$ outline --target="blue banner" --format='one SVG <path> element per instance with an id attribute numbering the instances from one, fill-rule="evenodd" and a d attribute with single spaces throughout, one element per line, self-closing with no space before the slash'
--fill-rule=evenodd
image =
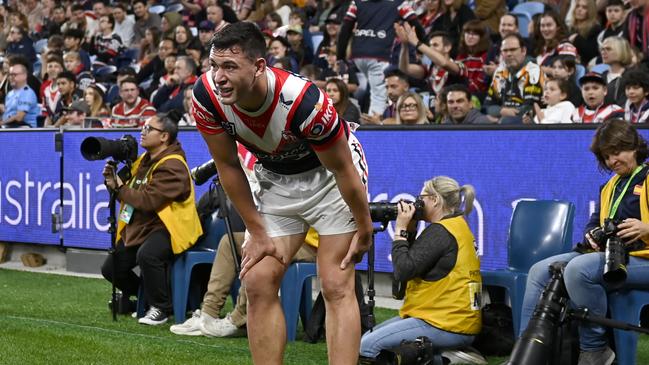
<path id="1" fill-rule="evenodd" d="M 502 268 L 507 264 L 507 234 L 513 208 L 518 201 L 526 199 L 561 199 L 573 202 L 576 207 L 573 242 L 581 240 L 583 228 L 597 201 L 598 189 L 609 177 L 600 171 L 594 157 L 588 150 L 594 130 L 362 130 L 357 133 L 365 149 L 369 170 L 369 201 L 397 201 L 402 198 L 412 200 L 421 190 L 424 181 L 438 175 L 448 175 L 462 184 L 472 184 L 476 191 L 475 209 L 467 218 L 475 235 L 484 269 Z M 54 131 L 12 131 L 0 133 L 0 150 L 3 160 L 0 176 L 0 240 L 53 245 L 60 242 L 58 233 L 52 233 L 51 215 L 58 210 L 60 189 L 60 156 L 54 149 Z M 66 247 L 105 249 L 110 245 L 107 229 L 108 197 L 101 173 L 105 161 L 85 161 L 79 151 L 80 143 L 88 136 L 99 136 L 111 139 L 121 138 L 125 131 L 68 131 L 63 134 L 64 168 L 63 242 Z M 190 167 L 197 166 L 210 158 L 199 132 L 186 130 L 179 133 L 179 138 L 187 154 Z M 391 271 L 390 252 L 393 227 L 391 222 L 385 232 L 376 235 L 376 271 Z M 207 190 L 209 183 L 197 188 L 197 197 Z M 129 131 L 133 135 L 139 139 L 137 132 Z"/>

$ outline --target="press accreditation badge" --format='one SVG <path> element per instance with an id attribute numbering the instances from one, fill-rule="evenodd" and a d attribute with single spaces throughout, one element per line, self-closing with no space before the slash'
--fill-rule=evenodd
<path id="1" fill-rule="evenodd" d="M 470 299 L 470 303 L 471 310 L 477 311 L 481 309 L 482 287 L 481 283 L 477 282 L 469 282 L 468 285 Z"/>
<path id="2" fill-rule="evenodd" d="M 129 224 L 130 220 L 131 220 L 134 209 L 131 205 L 127 204 L 125 204 L 120 211 L 119 220 L 125 223 L 125 224 Z"/>

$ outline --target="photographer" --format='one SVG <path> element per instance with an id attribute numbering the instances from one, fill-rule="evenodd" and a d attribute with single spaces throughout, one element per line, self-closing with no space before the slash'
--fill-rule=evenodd
<path id="1" fill-rule="evenodd" d="M 392 245 L 392 258 L 395 279 L 407 283 L 403 305 L 399 312 L 399 316 L 382 323 L 371 332 L 362 336 L 360 353 L 363 363 L 372 363 L 381 351 L 399 346 L 402 340 L 414 340 L 420 336 L 427 336 L 435 349 L 456 348 L 470 345 L 481 329 L 481 288 L 480 263 L 474 247 L 475 238 L 463 216 L 472 210 L 475 192 L 471 185 L 459 186 L 457 182 L 449 177 L 440 176 L 425 182 L 420 197 L 423 202 L 422 220 L 432 223 L 415 239 L 417 219 L 413 219 L 416 209 L 414 204 L 402 201 L 398 205 L 398 214 L 395 227 L 395 238 Z M 465 211 L 460 210 L 461 201 L 465 200 Z"/>
<path id="2" fill-rule="evenodd" d="M 120 289 L 126 297 L 137 294 L 141 279 L 131 270 L 137 265 L 140 267 L 146 302 L 151 306 L 145 316 L 138 321 L 143 324 L 158 325 L 166 322 L 172 309 L 169 277 L 172 261 L 176 255 L 191 247 L 202 233 L 201 225 L 196 211 L 193 185 L 185 159 L 185 153 L 176 138 L 178 132 L 177 117 L 167 114 L 159 114 L 146 121 L 140 134 L 140 145 L 146 150 L 132 165 L 130 179 L 124 182 L 116 176 L 114 165 L 110 163 L 105 164 L 103 173 L 107 187 L 117 193 L 117 198 L 121 204 L 118 222 L 116 246 L 113 254 L 108 256 L 102 267 L 102 275 L 110 281 L 114 280 L 116 287 Z"/>
<path id="3" fill-rule="evenodd" d="M 649 170 L 644 163 L 649 154 L 647 143 L 632 125 L 621 119 L 611 119 L 602 124 L 597 130 L 590 148 L 597 159 L 601 169 L 615 174 L 600 190 L 600 201 L 586 226 L 584 243 L 578 244 L 573 252 L 557 255 L 538 262 L 530 268 L 521 315 L 521 333 L 525 330 L 544 287 L 550 279 L 549 264 L 559 261 L 568 261 L 564 274 L 565 286 L 573 306 L 579 308 L 586 308 L 592 316 L 605 316 L 607 312 L 607 292 L 619 288 L 645 286 L 649 285 L 649 252 L 646 248 L 646 244 L 649 240 L 649 206 L 647 186 L 647 174 Z M 613 229 L 611 235 L 619 237 L 630 256 L 626 265 L 626 280 L 618 285 L 606 281 L 603 276 L 606 260 L 604 248 L 607 244 L 606 239 L 599 238 L 597 232 L 608 218 L 617 223 L 617 232 Z M 611 364 L 615 355 L 607 344 L 606 327 L 583 321 L 579 323 L 580 349 L 579 364 Z"/>

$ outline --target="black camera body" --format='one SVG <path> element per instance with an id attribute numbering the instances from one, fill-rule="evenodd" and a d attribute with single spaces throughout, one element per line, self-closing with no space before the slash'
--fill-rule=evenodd
<path id="1" fill-rule="evenodd" d="M 358 364 L 365 365 L 442 365 L 442 360 L 438 353 L 433 346 L 429 338 L 421 335 L 414 340 L 403 340 L 399 345 L 388 350 L 382 350 L 377 358 L 367 358 L 361 357 Z"/>
<path id="2" fill-rule="evenodd" d="M 625 282 L 627 275 L 626 265 L 628 261 L 628 253 L 625 245 L 617 235 L 618 230 L 618 225 L 623 221 L 619 220 L 606 218 L 602 227 L 597 227 L 589 232 L 594 241 L 600 248 L 604 248 L 605 256 L 605 264 L 603 278 L 608 285 L 612 288 L 618 288 Z"/>
<path id="3" fill-rule="evenodd" d="M 371 218 L 373 222 L 386 222 L 391 221 L 396 219 L 398 215 L 398 202 L 394 203 L 386 202 L 370 202 L 369 205 Z M 413 202 L 407 202 L 409 203 L 413 203 L 415 208 L 415 213 L 412 219 L 415 220 L 424 220 L 424 203 L 422 199 L 417 199 Z"/>
<path id="4" fill-rule="evenodd" d="M 111 140 L 101 137 L 88 137 L 83 140 L 80 148 L 82 156 L 87 160 L 92 161 L 105 159 L 110 157 L 116 161 L 120 161 L 126 163 L 130 163 L 136 160 L 138 156 L 138 144 L 134 137 L 130 135 L 124 135 L 119 139 Z"/>

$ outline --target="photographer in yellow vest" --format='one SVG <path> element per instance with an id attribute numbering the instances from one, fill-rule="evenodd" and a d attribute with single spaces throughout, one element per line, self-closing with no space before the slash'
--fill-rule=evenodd
<path id="1" fill-rule="evenodd" d="M 407 282 L 403 303 L 398 316 L 384 322 L 362 336 L 360 352 L 362 363 L 374 363 L 381 351 L 398 347 L 403 339 L 411 341 L 421 336 L 427 337 L 434 349 L 461 348 L 470 345 L 481 329 L 481 287 L 480 262 L 474 246 L 475 239 L 464 217 L 472 210 L 475 193 L 471 185 L 459 186 L 454 179 L 444 176 L 439 176 L 425 182 L 419 197 L 423 202 L 422 220 L 432 223 L 415 239 L 417 222 L 414 218 L 416 208 L 414 204 L 402 201 L 398 205 L 398 214 L 395 226 L 395 234 L 391 253 L 394 277 L 398 281 Z M 460 208 L 464 200 L 464 211 Z"/>
<path id="2" fill-rule="evenodd" d="M 173 112 L 168 114 L 158 114 L 146 121 L 140 134 L 140 144 L 146 151 L 132 164 L 131 177 L 128 181 L 122 181 L 116 176 L 114 166 L 107 162 L 103 171 L 107 187 L 117 192 L 120 208 L 117 220 L 117 236 L 114 253 L 107 258 L 102 267 L 102 274 L 108 281 L 113 281 L 126 297 L 137 294 L 139 285 L 143 283 L 145 299 L 150 306 L 145 316 L 139 319 L 139 323 L 153 325 L 165 323 L 172 312 L 170 281 L 171 268 L 174 257 L 192 246 L 202 233 L 201 226 L 195 204 L 194 188 L 183 149 L 176 139 L 178 131 L 178 117 Z M 135 266 L 140 266 L 141 279 L 132 271 Z"/>

